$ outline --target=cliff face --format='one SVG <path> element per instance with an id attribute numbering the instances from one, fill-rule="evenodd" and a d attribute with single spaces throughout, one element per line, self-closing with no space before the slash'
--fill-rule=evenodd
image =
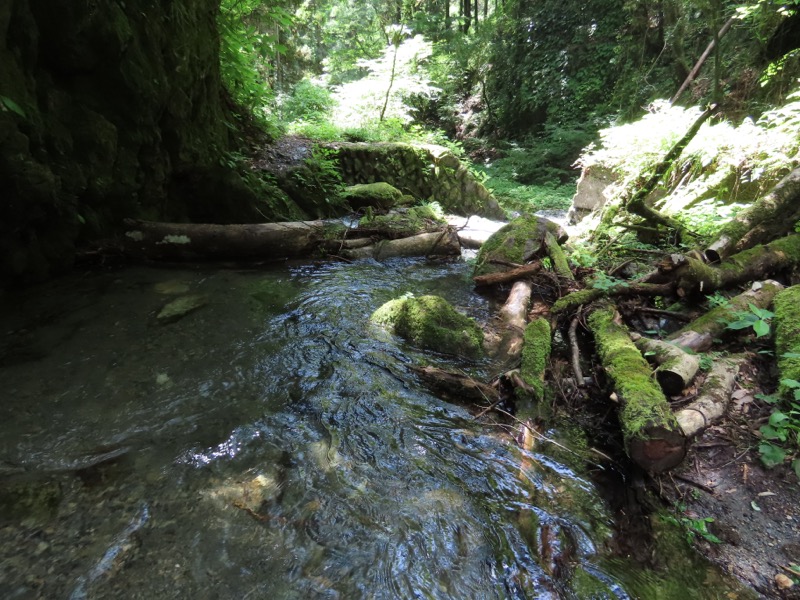
<path id="1" fill-rule="evenodd" d="M 220 159 L 231 146 L 231 130 L 220 81 L 216 18 L 219 0 L 161 0 L 49 2 L 45 0 L 7 0 L 0 4 L 0 203 L 0 279 L 39 279 L 70 265 L 76 240 L 108 233 L 125 217 L 183 220 L 249 221 L 257 218 L 254 195 L 234 172 L 220 166 Z"/>

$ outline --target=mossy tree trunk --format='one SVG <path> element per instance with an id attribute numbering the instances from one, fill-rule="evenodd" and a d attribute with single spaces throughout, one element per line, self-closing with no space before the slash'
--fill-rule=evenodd
<path id="1" fill-rule="evenodd" d="M 647 362 L 631 340 L 627 328 L 622 325 L 613 305 L 604 302 L 589 316 L 588 323 L 596 341 L 598 355 L 606 372 L 613 383 L 620 404 L 619 417 L 627 451 L 632 460 L 646 470 L 653 472 L 661 472 L 680 464 L 685 454 L 685 438 L 662 391 L 652 376 L 652 372 Z"/>
<path id="2" fill-rule="evenodd" d="M 690 354 L 676 345 L 664 341 L 645 338 L 637 335 L 631 335 L 636 345 L 645 355 L 652 354 L 654 362 L 659 365 L 655 372 L 656 378 L 667 396 L 674 396 L 680 394 L 691 382 L 699 370 L 700 360 L 696 354 Z"/>
<path id="3" fill-rule="evenodd" d="M 800 381 L 800 286 L 796 285 L 788 288 L 777 294 L 775 298 L 775 331 L 776 353 L 778 360 L 778 366 L 781 379 L 788 379 Z"/>
<path id="4" fill-rule="evenodd" d="M 696 399 L 686 407 L 676 413 L 676 418 L 682 430 L 687 437 L 694 436 L 721 418 L 727 409 L 742 359 L 732 358 L 725 358 L 715 362 L 710 371 Z"/>

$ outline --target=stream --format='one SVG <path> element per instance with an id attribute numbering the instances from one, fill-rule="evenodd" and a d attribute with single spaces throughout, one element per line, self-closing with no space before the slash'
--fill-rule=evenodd
<path id="1" fill-rule="evenodd" d="M 383 303 L 405 293 L 442 295 L 465 313 L 486 323 L 493 308 L 472 290 L 467 262 L 400 259 L 379 263 L 285 263 L 262 269 L 134 268 L 79 274 L 1 297 L 0 340 L 0 598 L 298 598 L 520 598 L 614 598 L 703 599 L 744 597 L 719 573 L 683 549 L 670 571 L 646 569 L 609 551 L 614 529 L 610 512 L 586 472 L 586 463 L 547 443 L 523 453 L 505 427 L 476 422 L 468 410 L 432 397 L 405 368 L 419 362 L 465 371 L 486 380 L 495 373 L 489 360 L 470 363 L 415 349 L 370 325 L 368 316 Z M 172 323 L 159 323 L 155 315 L 169 302 L 186 294 L 202 298 L 197 309 Z"/>

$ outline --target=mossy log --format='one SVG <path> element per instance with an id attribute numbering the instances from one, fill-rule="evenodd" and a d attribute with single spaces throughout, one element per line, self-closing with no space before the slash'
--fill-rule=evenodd
<path id="1" fill-rule="evenodd" d="M 341 223 L 324 221 L 307 221 L 276 223 L 220 225 L 212 224 L 167 223 L 127 220 L 123 246 L 124 252 L 130 256 L 159 260 L 275 259 L 311 256 L 322 253 L 340 254 L 348 258 L 373 258 L 380 259 L 397 256 L 460 255 L 460 247 L 457 236 L 452 229 L 446 228 L 441 231 L 381 242 L 373 238 L 381 234 L 380 230 L 350 230 Z M 363 236 L 372 235 L 369 241 Z"/>
<path id="2" fill-rule="evenodd" d="M 690 354 L 674 344 L 659 340 L 650 339 L 632 334 L 636 346 L 646 355 L 652 353 L 654 361 L 659 365 L 655 372 L 656 378 L 665 394 L 670 397 L 680 394 L 692 381 L 700 368 L 700 358 L 695 354 Z"/>
<path id="3" fill-rule="evenodd" d="M 544 318 L 537 318 L 526 326 L 523 338 L 522 359 L 520 372 L 524 383 L 532 390 L 533 400 L 540 401 L 544 399 L 545 373 L 551 350 L 551 329 L 549 321 Z"/>
<path id="4" fill-rule="evenodd" d="M 788 379 L 800 381 L 800 358 L 796 357 L 800 354 L 800 286 L 796 285 L 786 289 L 777 294 L 774 300 L 775 308 L 775 334 L 776 354 L 778 358 L 778 367 L 781 379 Z"/>
<path id="5" fill-rule="evenodd" d="M 774 281 L 757 282 L 752 285 L 751 289 L 730 299 L 724 304 L 713 309 L 676 332 L 669 336 L 670 343 L 686 350 L 697 352 L 702 352 L 711 348 L 714 339 L 720 337 L 727 327 L 728 323 L 738 320 L 738 313 L 748 312 L 750 303 L 759 308 L 766 308 L 771 304 L 777 293 L 783 289 L 782 285 Z"/>
<path id="6" fill-rule="evenodd" d="M 574 277 L 565 254 L 555 237 L 549 231 L 545 233 L 544 242 L 549 256 L 553 264 L 555 272 L 561 277 L 570 281 L 574 281 Z"/>
<path id="7" fill-rule="evenodd" d="M 372 258 L 378 260 L 394 257 L 425 256 L 453 256 L 460 255 L 461 248 L 456 231 L 450 227 L 440 232 L 426 233 L 404 238 L 379 241 L 371 245 L 360 248 L 342 250 L 339 254 L 346 258 L 353 259 Z"/>
<path id="8" fill-rule="evenodd" d="M 686 451 L 685 438 L 662 391 L 652 376 L 650 367 L 630 338 L 628 330 L 620 321 L 614 307 L 608 303 L 603 303 L 589 316 L 588 323 L 595 338 L 599 357 L 606 372 L 612 381 L 621 406 L 619 416 L 627 452 L 634 462 L 649 472 L 661 472 L 676 466 L 682 461 Z"/>
<path id="9" fill-rule="evenodd" d="M 675 282 L 678 295 L 682 296 L 708 294 L 720 289 L 730 288 L 743 283 L 762 279 L 772 274 L 794 268 L 800 264 L 800 234 L 793 234 L 776 240 L 768 244 L 757 246 L 733 255 L 714 266 L 709 265 L 698 259 L 673 255 L 663 260 L 658 269 L 663 273 L 670 273 Z"/>
<path id="10" fill-rule="evenodd" d="M 676 418 L 684 434 L 688 437 L 694 436 L 715 422 L 726 412 L 742 360 L 738 358 L 726 358 L 715 361 L 704 383 L 696 400 L 676 413 Z"/>
<path id="11" fill-rule="evenodd" d="M 493 273 L 472 277 L 476 287 L 483 287 L 502 284 L 515 281 L 538 273 L 542 267 L 541 262 L 537 261 L 528 265 L 524 265 L 513 269 L 509 271 Z"/>
<path id="12" fill-rule="evenodd" d="M 785 177 L 768 193 L 757 200 L 725 225 L 714 242 L 706 250 L 706 257 L 712 262 L 716 262 L 730 255 L 767 242 L 790 233 L 800 218 L 800 168 L 794 170 Z"/>
<path id="13" fill-rule="evenodd" d="M 672 284 L 631 283 L 623 282 L 604 289 L 596 288 L 590 288 L 573 292 L 557 300 L 550 309 L 553 314 L 568 313 L 582 305 L 586 305 L 605 297 L 645 295 L 654 296 L 662 296 L 671 294 L 673 290 Z"/>
<path id="14" fill-rule="evenodd" d="M 420 367 L 412 365 L 411 369 L 429 390 L 438 397 L 460 404 L 467 403 L 477 405 L 496 403 L 500 398 L 498 390 L 493 387 L 466 375 L 452 372 L 429 366 Z"/>

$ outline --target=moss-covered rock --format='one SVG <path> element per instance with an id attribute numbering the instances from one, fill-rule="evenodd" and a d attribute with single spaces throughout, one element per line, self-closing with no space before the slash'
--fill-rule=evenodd
<path id="1" fill-rule="evenodd" d="M 518 264 L 523 264 L 535 256 L 543 247 L 545 234 L 549 232 L 562 244 L 567 238 L 567 234 L 560 225 L 543 217 L 535 216 L 522 216 L 512 221 L 500 229 L 487 240 L 480 249 L 476 261 L 474 276 L 484 275 L 508 268 L 491 262 L 496 260 Z"/>
<path id="2" fill-rule="evenodd" d="M 62 497 L 62 492 L 59 483 L 55 481 L 36 479 L 21 479 L 12 481 L 5 481 L 0 488 L 0 525 L 18 520 L 39 523 L 45 522 L 55 516 Z"/>
<path id="3" fill-rule="evenodd" d="M 359 221 L 359 226 L 363 228 L 376 229 L 383 231 L 390 238 L 396 238 L 405 237 L 422 233 L 440 230 L 448 224 L 428 205 L 423 205 L 409 208 L 402 208 L 384 215 L 374 215 L 371 211 Z"/>
<path id="4" fill-rule="evenodd" d="M 480 356 L 483 349 L 483 333 L 474 320 L 459 313 L 443 298 L 431 295 L 419 297 L 406 297 L 389 301 L 376 310 L 371 317 L 371 322 L 385 327 L 397 335 L 422 348 L 438 351 L 444 353 L 472 357 Z"/>
<path id="5" fill-rule="evenodd" d="M 357 210 L 370 207 L 387 210 L 395 206 L 403 196 L 402 192 L 393 186 L 385 182 L 378 182 L 374 183 L 353 185 L 346 188 L 342 195 L 343 200 L 349 204 L 352 209 Z"/>

